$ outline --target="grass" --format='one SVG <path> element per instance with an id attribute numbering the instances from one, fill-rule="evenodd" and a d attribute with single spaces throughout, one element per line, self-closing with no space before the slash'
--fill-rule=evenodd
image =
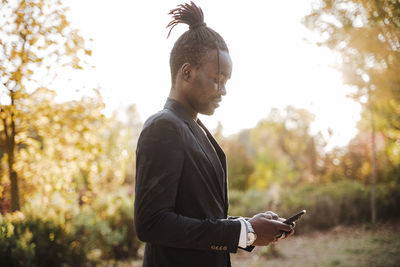
<path id="1" fill-rule="evenodd" d="M 365 225 L 348 227 L 340 226 L 336 227 L 330 230 L 314 232 L 306 235 L 296 235 L 286 240 L 282 240 L 277 245 L 263 248 L 258 247 L 251 253 L 243 251 L 232 255 L 232 266 L 236 267 L 249 266 L 247 267 L 276 266 L 319 266 L 386 266 L 400 266 L 400 222 L 397 223 L 381 224 L 371 227 Z"/>
<path id="2" fill-rule="evenodd" d="M 367 225 L 351 226 L 338 226 L 332 229 L 325 231 L 316 231 L 308 234 L 296 235 L 281 241 L 276 246 L 260 247 L 256 247 L 251 253 L 241 250 L 235 254 L 231 254 L 232 263 L 232 267 L 262 267 L 266 266 L 273 267 L 282 267 L 291 266 L 302 267 L 349 267 L 353 266 L 372 267 L 380 266 L 389 267 L 396 267 L 400 266 L 400 221 L 395 223 L 379 224 L 375 226 L 371 227 Z M 141 267 L 141 261 L 133 261 L 106 263 L 100 266 L 137 267 Z"/>

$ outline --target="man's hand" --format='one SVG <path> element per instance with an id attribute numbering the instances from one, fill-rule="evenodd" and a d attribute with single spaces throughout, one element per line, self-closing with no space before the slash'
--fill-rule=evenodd
<path id="1" fill-rule="evenodd" d="M 294 222 L 290 225 L 292 225 L 292 230 L 289 232 L 285 232 L 284 235 L 281 231 L 283 237 L 276 238 L 272 243 L 276 244 L 279 240 L 288 238 L 289 237 L 294 234 L 295 231 L 294 230 L 296 223 Z M 268 211 L 264 213 L 272 217 L 272 219 L 282 221 L 280 222 L 284 222 L 287 219 L 279 217 L 277 214 L 271 211 Z"/>
<path id="2" fill-rule="evenodd" d="M 258 214 L 251 218 L 249 221 L 253 228 L 257 236 L 257 238 L 253 244 L 255 246 L 265 246 L 278 241 L 277 238 L 281 235 L 282 231 L 287 232 L 285 239 L 290 236 L 294 233 L 294 226 L 283 223 L 284 219 L 279 217 L 278 215 L 270 211 Z"/>

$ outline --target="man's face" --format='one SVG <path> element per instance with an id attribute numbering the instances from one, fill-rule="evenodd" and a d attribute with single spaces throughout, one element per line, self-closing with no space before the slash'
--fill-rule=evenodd
<path id="1" fill-rule="evenodd" d="M 230 79 L 232 70 L 232 64 L 230 56 L 228 52 L 220 50 L 219 53 L 219 76 L 218 73 L 218 64 L 217 51 L 212 49 L 205 57 L 200 67 L 193 69 L 191 82 L 187 89 L 187 100 L 195 112 L 207 115 L 212 115 L 222 99 L 222 96 L 226 94 L 226 90 L 225 86 L 227 81 Z"/>

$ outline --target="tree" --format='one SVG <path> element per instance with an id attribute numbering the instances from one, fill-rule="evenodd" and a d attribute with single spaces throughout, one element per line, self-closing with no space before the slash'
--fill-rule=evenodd
<path id="1" fill-rule="evenodd" d="M 297 184 L 301 182 L 319 182 L 319 175 L 321 171 L 318 163 L 321 162 L 322 154 L 322 148 L 326 145 L 321 134 L 312 135 L 310 132 L 310 125 L 314 118 L 314 115 L 303 109 L 299 109 L 289 106 L 283 112 L 276 109 L 272 110 L 266 119 L 260 121 L 255 128 L 243 131 L 237 136 L 232 137 L 222 143 L 227 151 L 230 183 L 238 188 L 242 189 L 253 188 L 264 189 L 273 184 L 281 184 L 290 185 Z"/>
<path id="2" fill-rule="evenodd" d="M 225 138 L 222 137 L 222 135 L 217 135 L 224 150 L 227 156 L 227 163 L 229 184 L 229 188 L 242 191 L 246 191 L 249 187 L 249 178 L 252 173 L 254 169 L 253 162 L 250 152 L 246 149 L 246 145 L 243 139 L 247 139 L 247 131 L 242 131 L 241 133 Z"/>
<path id="3" fill-rule="evenodd" d="M 372 222 L 376 221 L 375 196 L 376 161 L 375 132 L 385 135 L 388 149 L 392 151 L 393 160 L 398 162 L 400 155 L 393 145 L 400 137 L 400 112 L 398 108 L 400 104 L 400 77 L 399 73 L 400 69 L 400 2 L 393 0 L 377 0 L 373 1 L 365 0 L 324 0 L 304 20 L 306 26 L 320 33 L 321 38 L 318 44 L 326 46 L 337 52 L 340 59 L 338 67 L 343 73 L 344 82 L 357 88 L 357 93 L 352 96 L 363 103 L 365 116 L 369 116 L 370 125 L 372 158 L 371 183 L 372 188 L 371 201 L 371 210 Z"/>
<path id="4" fill-rule="evenodd" d="M 123 184 L 127 184 L 133 188 L 136 168 L 135 164 L 136 158 L 136 146 L 142 125 L 139 116 L 136 105 L 132 104 L 125 109 L 125 114 L 126 119 L 122 121 L 116 119 L 117 115 L 115 113 L 109 124 L 104 135 L 106 145 L 103 154 L 102 166 L 109 171 L 108 175 L 110 182 L 107 186 L 110 190 L 114 190 Z"/>
<path id="5" fill-rule="evenodd" d="M 325 181 L 338 181 L 346 179 L 361 182 L 368 185 L 372 168 L 370 158 L 371 160 L 370 137 L 370 133 L 367 131 L 361 131 L 344 147 L 337 147 L 331 151 L 327 152 L 324 157 L 324 160 L 322 178 Z M 378 152 L 377 159 L 377 175 L 381 181 L 391 181 L 390 169 L 387 164 L 388 162 L 388 157 L 384 150 L 385 142 L 383 135 L 379 134 L 376 137 L 376 147 Z"/>
<path id="6" fill-rule="evenodd" d="M 11 210 L 20 210 L 19 181 L 18 173 L 15 168 L 15 157 L 16 151 L 25 148 L 24 137 L 30 123 L 23 115 L 29 110 L 29 106 L 25 106 L 23 102 L 29 97 L 28 88 L 34 89 L 42 86 L 42 82 L 38 78 L 47 77 L 39 74 L 47 73 L 46 75 L 55 78 L 57 67 L 82 68 L 81 63 L 82 56 L 91 54 L 90 50 L 86 49 L 84 40 L 79 34 L 77 30 L 71 27 L 66 17 L 67 9 L 61 0 L 22 0 L 12 1 L 2 0 L 2 5 L 0 11 L 0 72 L 1 82 L 9 99 L 8 103 L 2 103 L 0 110 L 1 125 L 0 130 L 0 141 L 5 151 L 4 155 L 7 157 L 8 176 L 10 181 L 11 193 Z"/>
<path id="7" fill-rule="evenodd" d="M 85 97 L 78 101 L 70 101 L 62 103 L 55 103 L 55 92 L 44 88 L 39 88 L 32 93 L 29 98 L 22 101 L 23 105 L 30 109 L 21 111 L 20 117 L 25 118 L 20 124 L 24 126 L 24 131 L 18 133 L 18 138 L 23 140 L 24 148 L 16 151 L 14 166 L 18 172 L 21 183 L 21 191 L 26 194 L 21 194 L 22 202 L 28 197 L 38 194 L 45 206 L 52 194 L 57 192 L 61 201 L 76 201 L 76 193 L 90 192 L 97 195 L 104 184 L 104 172 L 102 164 L 105 147 L 104 135 L 109 122 L 102 113 L 104 104 L 99 94 L 95 97 Z"/>

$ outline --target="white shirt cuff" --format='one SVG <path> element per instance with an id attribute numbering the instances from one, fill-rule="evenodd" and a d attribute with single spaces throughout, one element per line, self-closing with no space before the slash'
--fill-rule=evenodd
<path id="1" fill-rule="evenodd" d="M 239 218 L 239 220 L 241 224 L 241 228 L 239 240 L 238 246 L 242 248 L 246 248 L 247 246 L 247 229 L 246 224 L 243 218 Z"/>

